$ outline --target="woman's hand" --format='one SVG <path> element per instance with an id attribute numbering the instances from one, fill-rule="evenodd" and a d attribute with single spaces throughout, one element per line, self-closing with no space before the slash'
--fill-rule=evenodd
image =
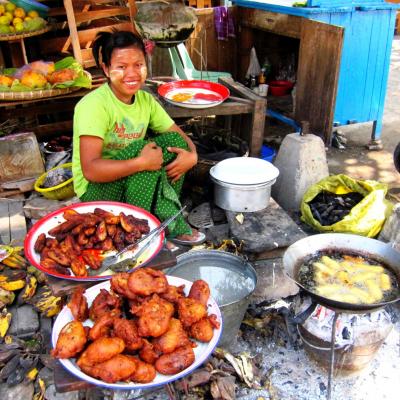
<path id="1" fill-rule="evenodd" d="M 177 181 L 177 180 L 197 163 L 198 159 L 197 153 L 195 152 L 188 151 L 178 147 L 168 147 L 168 151 L 172 153 L 176 153 L 177 155 L 176 159 L 166 166 L 167 175 L 171 180 L 172 183 Z"/>
<path id="2" fill-rule="evenodd" d="M 143 171 L 155 171 L 161 169 L 163 163 L 163 159 L 162 148 L 158 146 L 155 142 L 150 142 L 144 146 L 138 158 L 140 159 Z"/>

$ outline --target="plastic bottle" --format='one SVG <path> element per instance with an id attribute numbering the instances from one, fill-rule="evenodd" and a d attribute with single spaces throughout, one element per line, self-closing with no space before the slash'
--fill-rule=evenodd
<path id="1" fill-rule="evenodd" d="M 266 83 L 265 68 L 262 68 L 261 71 L 260 75 L 258 77 L 258 84 L 264 84 Z"/>
<path id="2" fill-rule="evenodd" d="M 267 57 L 265 57 L 262 66 L 262 71 L 264 71 L 264 76 L 266 81 L 268 78 L 269 73 L 270 75 L 271 69 L 271 65 Z"/>
<path id="3" fill-rule="evenodd" d="M 254 89 L 256 87 L 256 83 L 257 84 L 255 75 L 251 75 L 250 78 L 250 89 Z"/>

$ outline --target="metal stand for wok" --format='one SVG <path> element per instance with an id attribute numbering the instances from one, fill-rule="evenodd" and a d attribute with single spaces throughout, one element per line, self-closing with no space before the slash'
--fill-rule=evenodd
<path id="1" fill-rule="evenodd" d="M 341 313 L 335 310 L 333 310 L 334 312 L 334 316 L 332 324 L 331 335 L 330 359 L 329 370 L 328 379 L 327 396 L 327 400 L 331 400 L 332 388 L 333 377 L 335 361 L 335 342 L 336 326 L 337 320 L 339 316 Z"/>

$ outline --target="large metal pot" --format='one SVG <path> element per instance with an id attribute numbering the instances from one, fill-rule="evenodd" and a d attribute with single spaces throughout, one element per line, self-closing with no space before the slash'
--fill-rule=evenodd
<path id="1" fill-rule="evenodd" d="M 363 256 L 371 258 L 383 263 L 396 277 L 400 288 L 400 253 L 395 250 L 391 245 L 377 240 L 357 235 L 334 233 L 327 233 L 310 236 L 296 242 L 287 249 L 283 257 L 283 267 L 286 274 L 295 281 L 297 285 L 305 291 L 320 304 L 334 309 L 353 312 L 370 311 L 400 300 L 400 290 L 396 297 L 388 301 L 372 304 L 354 304 L 336 301 L 316 294 L 303 286 L 299 281 L 299 271 L 304 259 L 318 252 L 328 250 L 336 250 L 342 252 L 347 252 L 357 253 Z"/>
<path id="2" fill-rule="evenodd" d="M 269 203 L 271 192 L 271 188 L 279 174 L 279 170 L 269 162 L 258 158 L 246 157 L 236 157 L 221 161 L 209 170 L 211 178 L 214 183 L 214 201 L 216 205 L 223 209 L 236 212 L 253 212 L 261 210 L 267 207 Z"/>
<path id="3" fill-rule="evenodd" d="M 255 271 L 251 264 L 240 257 L 226 252 L 214 250 L 207 250 L 203 251 L 193 251 L 179 255 L 177 258 L 177 265 L 168 270 L 168 275 L 180 277 L 192 281 L 199 279 L 203 279 L 209 284 L 211 295 L 217 303 L 221 311 L 223 319 L 223 332 L 218 346 L 229 348 L 235 344 L 238 331 L 241 323 L 250 301 L 250 297 L 256 287 L 257 281 L 257 276 Z"/>

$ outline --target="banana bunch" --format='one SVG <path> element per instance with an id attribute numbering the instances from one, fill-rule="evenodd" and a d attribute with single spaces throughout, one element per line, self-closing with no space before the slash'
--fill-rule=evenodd
<path id="1" fill-rule="evenodd" d="M 32 304 L 35 309 L 40 312 L 47 317 L 52 317 L 58 314 L 61 310 L 63 305 L 62 298 L 53 295 L 50 288 L 47 286 L 41 286 L 36 292 L 34 296 L 26 300 L 27 303 Z"/>
<path id="2" fill-rule="evenodd" d="M 12 314 L 7 311 L 8 310 L 4 308 L 1 313 L 0 316 L 0 338 L 4 338 L 8 330 L 11 323 L 12 315 Z"/>
<path id="3" fill-rule="evenodd" d="M 37 284 L 38 282 L 35 276 L 33 275 L 28 274 L 26 278 L 26 283 L 24 289 L 23 287 L 21 298 L 26 301 L 34 296 L 37 288 Z"/>
<path id="4" fill-rule="evenodd" d="M 16 291 L 25 287 L 26 281 L 25 282 L 26 275 L 25 271 L 6 271 L 0 274 L 0 288 L 1 288 L 8 291 Z"/>
<path id="5" fill-rule="evenodd" d="M 12 304 L 15 298 L 15 294 L 11 291 L 6 290 L 2 288 L 0 288 L 0 308 L 1 308 L 6 305 Z"/>
<path id="6" fill-rule="evenodd" d="M 23 253 L 23 247 L 21 246 L 12 246 L 11 249 L 12 250 L 10 255 L 4 259 L 3 259 L 1 263 L 5 266 L 15 269 L 22 269 L 26 268 L 27 264 L 27 262 L 25 258 L 20 254 Z"/>

